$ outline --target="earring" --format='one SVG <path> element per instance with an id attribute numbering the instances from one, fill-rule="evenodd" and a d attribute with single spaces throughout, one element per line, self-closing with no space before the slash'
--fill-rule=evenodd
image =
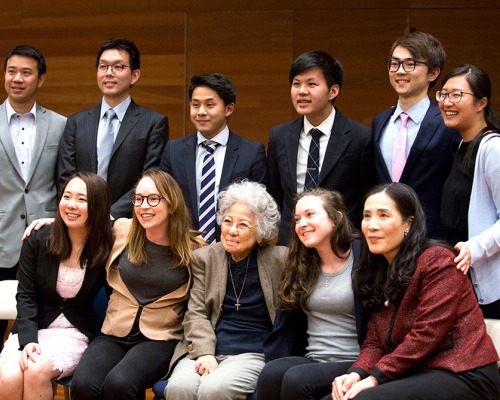
<path id="1" fill-rule="evenodd" d="M 405 230 L 404 232 L 404 236 L 405 238 L 408 234 L 409 230 Z"/>

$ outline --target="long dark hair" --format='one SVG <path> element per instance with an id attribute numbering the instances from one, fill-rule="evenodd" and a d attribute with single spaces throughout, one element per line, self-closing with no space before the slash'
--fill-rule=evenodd
<path id="1" fill-rule="evenodd" d="M 79 178 L 86 184 L 87 196 L 88 217 L 86 223 L 87 233 L 88 231 L 87 239 L 81 254 L 79 263 L 82 268 L 86 263 L 88 268 L 99 267 L 104 266 L 106 262 L 113 243 L 113 237 L 110 216 L 111 196 L 106 182 L 99 176 L 93 173 L 81 171 L 72 175 L 62 186 L 58 197 L 60 200 L 68 184 L 72 179 Z M 68 233 L 68 229 L 61 216 L 59 210 L 57 210 L 51 232 L 47 239 L 47 245 L 48 253 L 62 260 L 69 258 L 72 250 L 72 245 Z"/>
<path id="2" fill-rule="evenodd" d="M 368 310 L 378 310 L 382 308 L 385 301 L 388 300 L 392 303 L 399 303 L 403 297 L 415 271 L 417 258 L 427 248 L 435 244 L 450 248 L 446 243 L 427 239 L 426 234 L 425 216 L 419 200 L 414 190 L 410 187 L 402 183 L 386 183 L 374 187 L 365 195 L 364 204 L 369 197 L 378 193 L 384 193 L 393 200 L 399 213 L 401 214 L 403 221 L 411 220 L 411 225 L 408 232 L 405 236 L 398 251 L 390 265 L 384 255 L 371 253 L 365 239 L 362 240 L 359 266 L 355 273 L 353 286 L 356 293 L 360 295 L 364 308 Z"/>
<path id="3" fill-rule="evenodd" d="M 293 229 L 289 245 L 289 252 L 281 278 L 278 291 L 281 309 L 296 309 L 309 310 L 308 303 L 311 294 L 321 272 L 321 261 L 316 248 L 308 248 L 302 243 Z M 295 204 L 302 198 L 307 196 L 318 197 L 323 201 L 323 206 L 328 216 L 332 220 L 335 227 L 331 235 L 330 240 L 332 251 L 339 257 L 350 249 L 352 241 L 358 237 L 356 232 L 347 215 L 347 211 L 342 197 L 339 192 L 319 188 L 303 192 L 297 196 Z"/>
<path id="4" fill-rule="evenodd" d="M 470 166 L 473 158 L 474 150 L 479 144 L 482 139 L 488 134 L 500 131 L 500 117 L 497 111 L 491 102 L 491 82 L 487 73 L 479 67 L 471 64 L 465 64 L 449 72 L 444 78 L 442 84 L 444 86 L 448 80 L 454 77 L 463 76 L 466 81 L 469 85 L 474 97 L 479 100 L 483 98 L 487 98 L 487 103 L 484 109 L 484 116 L 486 124 L 486 128 L 478 133 L 467 150 L 464 159 L 465 166 Z"/>

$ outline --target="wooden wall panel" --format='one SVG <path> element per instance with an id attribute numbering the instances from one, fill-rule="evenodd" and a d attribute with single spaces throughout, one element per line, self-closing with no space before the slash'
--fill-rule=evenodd
<path id="1" fill-rule="evenodd" d="M 292 28 L 293 16 L 292 11 L 274 11 L 256 12 L 241 12 L 190 13 L 188 17 L 187 30 L 187 86 L 192 75 L 203 73 L 219 72 L 228 76 L 236 86 L 237 94 L 236 108 L 230 120 L 230 128 L 242 136 L 266 143 L 270 127 L 292 117 L 287 74 L 293 51 L 293 32 Z M 190 123 L 187 128 L 187 133 L 192 132 L 193 128 Z"/>
<path id="2" fill-rule="evenodd" d="M 496 1 L 497 9 L 460 9 L 412 10 L 411 17 L 412 24 L 418 29 L 432 33 L 441 41 L 447 54 L 447 61 L 442 75 L 437 85 L 436 90 L 441 86 L 441 81 L 445 74 L 454 68 L 466 63 L 476 64 L 487 72 L 492 82 L 492 102 L 499 111 L 500 107 L 500 15 L 500 5 Z"/>
<path id="3" fill-rule="evenodd" d="M 47 57 L 48 75 L 46 83 L 39 93 L 39 101 L 46 106 L 66 115 L 98 103 L 100 99 L 95 73 L 95 54 L 102 41 L 111 36 L 125 36 L 135 41 L 142 54 L 142 75 L 132 93 L 136 102 L 169 115 L 172 138 L 192 133 L 193 129 L 188 116 L 187 85 L 192 74 L 217 71 L 227 74 L 235 83 L 238 95 L 236 111 L 231 119 L 231 128 L 244 136 L 266 142 L 270 126 L 292 118 L 296 115 L 291 104 L 287 74 L 292 59 L 304 51 L 324 48 L 340 59 L 345 69 L 345 80 L 337 105 L 347 115 L 369 125 L 374 115 L 395 103 L 396 99 L 388 81 L 384 63 L 392 41 L 413 26 L 436 35 L 443 43 L 448 54 L 447 70 L 468 60 L 481 65 L 490 73 L 494 84 L 494 99 L 498 99 L 500 90 L 498 77 L 500 30 L 498 23 L 500 12 L 499 0 L 485 0 L 481 2 L 466 0 L 376 0 L 372 1 L 312 0 L 306 2 L 295 0 L 256 0 L 251 2 L 214 0 L 210 2 L 201 0 L 179 1 L 149 0 L 145 2 L 88 0 L 77 2 L 63 2 L 56 0 L 22 0 L 3 4 L 0 10 L 0 56 L 17 44 L 26 43 L 39 47 Z M 0 94 L 1 101 L 6 96 L 2 87 Z"/>
<path id="4" fill-rule="evenodd" d="M 88 8 L 82 9 L 74 5 L 64 14 L 54 5 L 54 12 L 49 8 L 42 8 L 34 2 L 24 0 L 29 6 L 22 16 L 22 28 L 9 30 L 9 39 L 0 41 L 0 51 L 2 55 L 18 44 L 30 44 L 41 49 L 46 58 L 48 67 L 47 80 L 43 88 L 39 91 L 38 101 L 45 106 L 64 115 L 68 115 L 94 105 L 101 101 L 101 94 L 97 88 L 95 64 L 97 51 L 104 40 L 111 37 L 122 36 L 134 40 L 141 53 L 141 77 L 131 92 L 135 102 L 168 115 L 172 132 L 182 132 L 185 123 L 184 118 L 185 98 L 184 94 L 185 70 L 185 13 L 175 13 L 135 10 L 110 17 L 111 10 L 101 10 L 97 8 Z M 2 89 L 2 97 L 6 96 Z"/>
<path id="5" fill-rule="evenodd" d="M 397 98 L 389 83 L 387 70 L 385 65 L 391 45 L 397 37 L 404 34 L 409 22 L 409 11 L 405 9 L 373 9 L 369 10 L 307 10 L 295 12 L 294 30 L 295 42 L 294 51 L 296 56 L 306 51 L 315 50 L 321 50 L 328 51 L 342 63 L 344 68 L 344 81 L 339 95 L 335 104 L 344 114 L 369 126 L 373 117 L 396 102 Z M 307 25 L 307 29 L 302 28 Z"/>

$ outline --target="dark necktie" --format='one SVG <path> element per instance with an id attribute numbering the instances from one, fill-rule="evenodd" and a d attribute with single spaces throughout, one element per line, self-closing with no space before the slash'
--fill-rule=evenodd
<path id="1" fill-rule="evenodd" d="M 307 189 L 314 188 L 318 186 L 319 171 L 319 140 L 322 133 L 319 129 L 314 128 L 309 131 L 312 137 L 309 150 L 306 175 L 304 188 Z"/>
<path id="2" fill-rule="evenodd" d="M 114 131 L 113 120 L 117 117 L 115 112 L 112 108 L 105 112 L 106 119 L 105 126 L 104 125 L 102 140 L 99 146 L 98 159 L 98 167 L 97 174 L 107 181 L 107 176 L 108 168 L 114 143 Z"/>
<path id="3" fill-rule="evenodd" d="M 216 177 L 214 156 L 214 152 L 218 144 L 211 141 L 206 141 L 202 143 L 207 152 L 203 160 L 200 190 L 199 221 L 199 228 L 203 233 L 202 235 L 204 239 L 208 244 L 212 244 L 216 239 L 215 235 L 216 217 L 215 185 Z"/>

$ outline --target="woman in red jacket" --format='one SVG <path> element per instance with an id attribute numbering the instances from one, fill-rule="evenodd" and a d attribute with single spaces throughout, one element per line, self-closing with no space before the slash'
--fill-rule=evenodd
<path id="1" fill-rule="evenodd" d="M 333 383 L 332 396 L 334 400 L 354 399 L 358 400 L 425 399 L 440 400 L 465 399 L 489 400 L 498 399 L 500 394 L 500 380 L 496 363 L 498 356 L 490 337 L 486 333 L 483 317 L 468 278 L 456 270 L 453 251 L 445 244 L 425 239 L 424 213 L 415 192 L 408 186 L 397 182 L 376 186 L 368 193 L 364 205 L 362 228 L 365 239 L 362 245 L 360 264 L 354 280 L 355 289 L 361 297 L 363 304 L 371 313 L 367 336 L 357 360 L 348 373 L 335 379 Z"/>

